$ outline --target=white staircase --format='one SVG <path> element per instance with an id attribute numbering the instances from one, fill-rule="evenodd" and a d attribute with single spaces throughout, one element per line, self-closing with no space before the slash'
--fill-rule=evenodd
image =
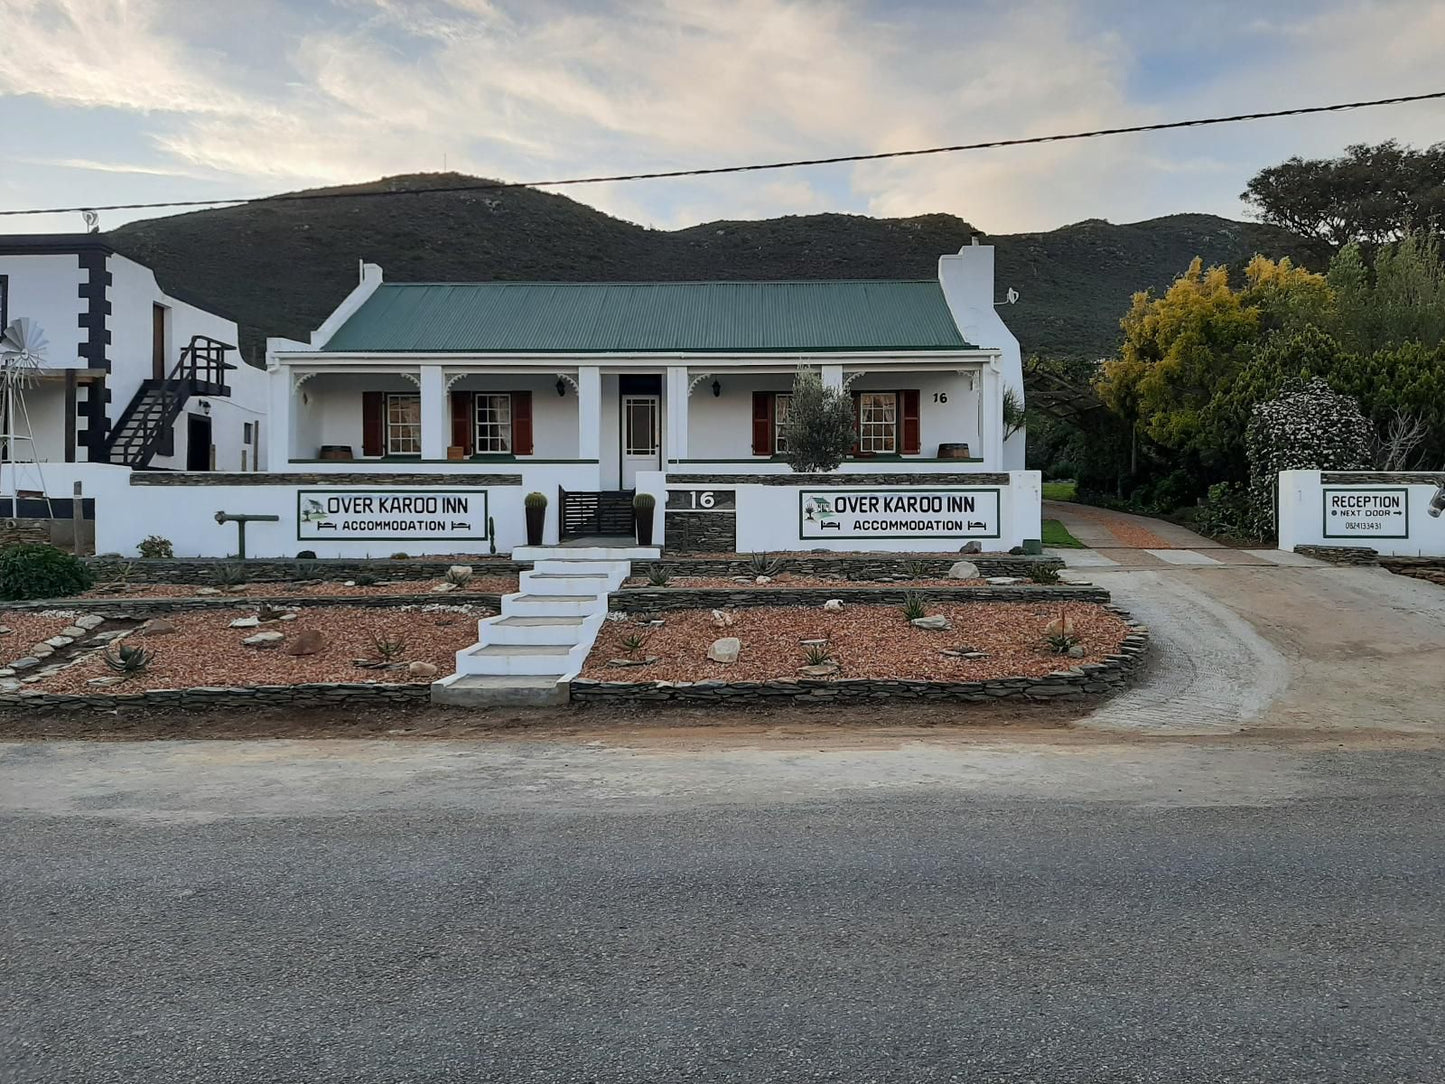
<path id="1" fill-rule="evenodd" d="M 534 562 L 532 570 L 521 572 L 519 592 L 502 596 L 500 615 L 478 621 L 479 642 L 457 653 L 457 673 L 432 684 L 433 703 L 469 706 L 566 703 L 570 680 L 580 671 L 606 616 L 608 595 L 628 579 L 634 559 L 657 559 L 661 552 L 656 547 L 600 546 L 529 547 L 514 551 L 513 560 Z"/>

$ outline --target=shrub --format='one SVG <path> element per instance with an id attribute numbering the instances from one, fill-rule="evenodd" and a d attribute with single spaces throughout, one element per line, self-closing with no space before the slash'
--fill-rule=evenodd
<path id="1" fill-rule="evenodd" d="M 785 444 L 783 457 L 794 470 L 801 473 L 833 471 L 849 453 L 856 440 L 853 398 L 846 389 L 825 387 L 818 371 L 801 367 L 795 375 L 787 416 L 782 428 Z"/>
<path id="2" fill-rule="evenodd" d="M 1259 538 L 1260 523 L 1246 486 L 1235 483 L 1224 482 L 1211 485 L 1204 500 L 1200 504 L 1195 513 L 1194 528 L 1207 536 L 1247 540 Z"/>
<path id="3" fill-rule="evenodd" d="M 294 568 L 294 578 L 301 582 L 312 582 L 321 579 L 323 574 L 319 563 L 314 559 L 297 559 Z"/>
<path id="4" fill-rule="evenodd" d="M 923 596 L 916 592 L 907 592 L 901 611 L 906 620 L 911 621 L 926 617 L 926 602 Z"/>
<path id="5" fill-rule="evenodd" d="M 296 556 L 297 560 L 317 560 L 317 553 L 313 550 L 307 549 L 298 552 Z"/>
<path id="6" fill-rule="evenodd" d="M 766 552 L 750 554 L 748 558 L 748 568 L 754 576 L 774 576 L 783 569 L 784 563 L 781 558 L 774 557 Z"/>
<path id="7" fill-rule="evenodd" d="M 808 665 L 813 666 L 822 665 L 832 661 L 831 651 L 829 642 L 825 640 L 821 643 L 804 645 L 804 653 Z"/>
<path id="8" fill-rule="evenodd" d="M 103 661 L 109 669 L 125 676 L 132 676 L 147 669 L 153 658 L 152 653 L 145 648 L 121 644 L 117 646 L 117 652 L 113 654 L 108 646 L 102 654 Z"/>
<path id="9" fill-rule="evenodd" d="M 390 555 L 390 559 L 395 560 L 408 560 L 410 555 L 405 552 L 396 552 Z"/>
<path id="10" fill-rule="evenodd" d="M 137 546 L 138 553 L 143 558 L 161 558 L 168 559 L 174 557 L 173 546 L 170 540 L 158 535 L 152 535 L 143 539 Z"/>
<path id="11" fill-rule="evenodd" d="M 84 563 L 74 556 L 48 544 L 13 544 L 0 549 L 0 598 L 11 600 L 64 597 L 81 593 L 93 585 L 93 575 Z"/>
<path id="12" fill-rule="evenodd" d="M 669 583 L 671 575 L 670 567 L 661 563 L 652 563 L 648 568 L 646 575 L 649 586 L 664 587 Z"/>
<path id="13" fill-rule="evenodd" d="M 405 652 L 407 648 L 407 641 L 405 637 L 399 634 L 378 634 L 373 637 L 373 647 L 378 658 L 385 663 L 390 663 L 400 658 Z"/>
<path id="14" fill-rule="evenodd" d="M 649 639 L 649 635 L 641 632 L 632 632 L 622 637 L 620 641 L 621 646 L 628 656 L 635 657 L 644 649 Z"/>
<path id="15" fill-rule="evenodd" d="M 224 587 L 239 586 L 247 581 L 247 573 L 243 566 L 232 562 L 226 562 L 216 565 L 212 571 L 212 579 L 217 586 Z"/>
<path id="16" fill-rule="evenodd" d="M 1058 568 L 1048 565 L 1035 563 L 1030 565 L 1028 572 L 1029 579 L 1033 582 L 1041 584 L 1056 584 L 1060 582 L 1060 574 Z"/>
<path id="17" fill-rule="evenodd" d="M 904 562 L 904 571 L 908 578 L 913 579 L 921 579 L 928 578 L 930 574 L 930 568 L 926 561 L 916 560 L 908 560 Z"/>
<path id="18" fill-rule="evenodd" d="M 1065 655 L 1075 646 L 1079 643 L 1079 637 L 1063 631 L 1057 631 L 1047 634 L 1046 639 L 1048 644 L 1055 654 Z"/>

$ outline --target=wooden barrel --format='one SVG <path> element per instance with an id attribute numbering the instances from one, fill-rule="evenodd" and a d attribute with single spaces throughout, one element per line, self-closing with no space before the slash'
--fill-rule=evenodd
<path id="1" fill-rule="evenodd" d="M 969 445 L 965 443 L 941 443 L 938 448 L 937 459 L 970 459 Z"/>
<path id="2" fill-rule="evenodd" d="M 319 448 L 318 458 L 323 461 L 332 460 L 354 460 L 353 452 L 351 446 L 333 445 L 324 445 Z"/>

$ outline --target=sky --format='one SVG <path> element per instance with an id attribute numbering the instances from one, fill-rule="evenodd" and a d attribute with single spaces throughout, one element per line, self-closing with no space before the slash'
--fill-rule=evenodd
<path id="1" fill-rule="evenodd" d="M 0 209 L 251 196 L 442 169 L 519 181 L 883 151 L 1445 90 L 1445 0 L 1012 0 L 590 0 L 0 0 L 0 133 Z M 1338 114 L 1033 147 L 726 177 L 576 187 L 559 191 L 626 220 L 668 230 L 706 221 L 828 211 L 888 216 L 952 212 L 989 234 L 1051 229 L 1090 217 L 1125 223 L 1187 210 L 1246 218 L 1239 194 L 1256 170 L 1291 156 L 1336 156 L 1349 144 L 1395 138 L 1421 147 L 1445 139 L 1445 101 Z M 79 214 L 0 218 L 0 231 L 79 231 Z M 104 212 L 102 229 L 158 212 Z"/>

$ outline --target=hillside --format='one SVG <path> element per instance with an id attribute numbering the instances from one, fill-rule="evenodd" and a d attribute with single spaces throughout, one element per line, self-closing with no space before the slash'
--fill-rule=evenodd
<path id="1" fill-rule="evenodd" d="M 474 180 L 455 174 L 426 174 L 320 191 L 358 194 L 356 198 L 258 203 L 130 223 L 107 235 L 117 249 L 153 267 L 163 286 L 239 321 L 246 357 L 258 360 L 267 334 L 304 338 L 355 284 L 359 259 L 380 263 L 390 281 L 787 279 L 792 278 L 921 278 L 935 275 L 937 258 L 979 236 L 998 247 L 998 288 L 1016 287 L 1022 297 L 1006 316 L 1028 353 L 1109 354 L 1117 341 L 1118 321 L 1133 290 L 1164 287 L 1198 254 L 1208 263 L 1240 265 L 1255 253 L 1292 256 L 1314 267 L 1326 258 L 1318 245 L 1272 227 L 1189 213 L 1120 226 L 1093 219 L 1044 233 L 988 235 L 957 217 L 940 213 L 899 220 L 828 214 L 740 222 L 718 221 L 676 231 L 651 230 L 611 217 L 568 198 L 532 189 L 377 197 L 364 195 L 396 187 L 453 185 Z"/>

